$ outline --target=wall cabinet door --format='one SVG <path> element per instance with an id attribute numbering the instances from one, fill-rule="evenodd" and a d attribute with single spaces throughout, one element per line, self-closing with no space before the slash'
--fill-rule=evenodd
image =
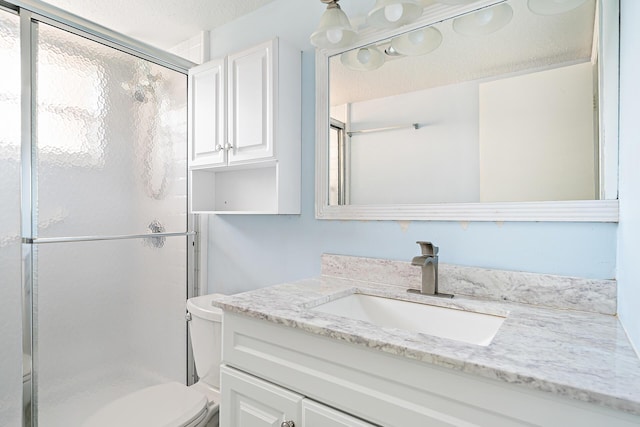
<path id="1" fill-rule="evenodd" d="M 305 427 L 374 427 L 374 425 L 363 421 L 340 411 L 333 409 L 309 399 L 305 399 L 302 403 L 302 425 Z"/>
<path id="2" fill-rule="evenodd" d="M 221 371 L 221 390 L 220 427 L 280 427 L 284 421 L 291 421 L 298 425 L 297 421 L 301 419 L 301 404 L 303 396 L 223 365 Z"/>
<path id="3" fill-rule="evenodd" d="M 274 130 L 273 126 L 274 102 L 274 85 L 277 80 L 274 58 L 278 57 L 275 51 L 278 46 L 276 41 L 272 40 L 228 57 L 228 133 L 229 141 L 228 160 L 230 165 L 258 159 L 265 159 L 274 157 Z"/>
<path id="4" fill-rule="evenodd" d="M 189 139 L 189 158 L 191 167 L 208 166 L 221 166 L 227 163 L 225 144 L 226 125 L 225 100 L 225 60 L 221 59 L 208 62 L 193 68 L 189 72 L 189 122 L 190 126 Z"/>

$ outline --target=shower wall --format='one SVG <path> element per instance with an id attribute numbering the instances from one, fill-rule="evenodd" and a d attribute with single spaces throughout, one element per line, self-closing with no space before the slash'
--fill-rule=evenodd
<path id="1" fill-rule="evenodd" d="M 20 192 L 20 62 L 19 39 L 19 17 L 13 13 L 0 9 L 0 80 L 0 116 L 1 120 L 0 133 L 0 426 L 14 427 L 19 425 L 21 409 L 22 381 L 21 288 Z"/>

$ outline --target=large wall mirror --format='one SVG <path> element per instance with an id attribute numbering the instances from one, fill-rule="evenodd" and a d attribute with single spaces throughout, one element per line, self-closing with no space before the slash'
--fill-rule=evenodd
<path id="1" fill-rule="evenodd" d="M 392 31 L 366 33 L 346 51 L 317 51 L 317 175 L 316 198 L 317 218 L 342 219 L 617 221 L 618 1 L 587 0 L 569 11 L 544 10 L 545 1 L 511 0 L 503 1 L 478 1 L 465 5 L 448 6 L 431 1 L 419 23 Z"/>

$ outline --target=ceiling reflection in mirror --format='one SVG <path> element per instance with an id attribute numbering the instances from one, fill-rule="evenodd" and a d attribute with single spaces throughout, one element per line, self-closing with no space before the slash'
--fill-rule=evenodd
<path id="1" fill-rule="evenodd" d="M 329 154 L 329 205 L 365 205 L 588 200 L 599 199 L 598 85 L 596 0 L 587 0 L 570 10 L 550 10 L 538 7 L 542 0 L 512 0 L 329 58 L 329 99 L 330 111 Z"/>

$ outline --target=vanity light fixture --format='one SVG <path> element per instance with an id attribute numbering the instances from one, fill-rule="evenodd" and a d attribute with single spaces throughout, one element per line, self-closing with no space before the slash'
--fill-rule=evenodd
<path id="1" fill-rule="evenodd" d="M 310 40 L 313 45 L 319 48 L 336 48 L 343 47 L 349 44 L 354 40 L 356 33 L 351 24 L 348 17 L 342 10 L 338 4 L 338 0 L 319 0 L 323 3 L 328 5 L 320 20 L 320 23 L 317 30 L 311 35 Z"/>
<path id="2" fill-rule="evenodd" d="M 476 36 L 487 35 L 497 31 L 507 25 L 511 20 L 513 16 L 513 10 L 506 2 L 498 5 L 485 8 L 475 12 L 454 19 L 453 24 L 453 29 L 459 34 L 471 36 Z"/>
<path id="3" fill-rule="evenodd" d="M 328 6 L 321 18 L 317 30 L 311 35 L 310 40 L 313 45 L 318 48 L 338 48 L 347 46 L 356 38 L 356 32 L 349 19 L 338 4 L 338 0 L 319 0 Z M 423 12 L 423 0 L 377 0 L 374 6 L 367 16 L 367 23 L 373 27 L 388 28 L 398 27 L 412 22 L 420 17 Z"/>
<path id="4" fill-rule="evenodd" d="M 564 13 L 574 9 L 582 5 L 587 0 L 528 0 L 528 8 L 534 13 L 541 15 L 552 15 Z"/>
<path id="5" fill-rule="evenodd" d="M 367 21 L 371 26 L 381 28 L 389 28 L 398 27 L 409 23 L 415 20 L 421 16 L 423 11 L 423 7 L 419 0 L 377 0 L 372 10 L 369 12 Z"/>
<path id="6" fill-rule="evenodd" d="M 409 56 L 422 55 L 430 52 L 439 47 L 442 42 L 442 35 L 439 30 L 433 27 L 428 27 L 409 32 L 396 37 L 392 39 L 391 44 L 392 50 L 401 54 Z"/>
<path id="7" fill-rule="evenodd" d="M 374 45 L 365 47 L 357 49 L 351 50 L 342 54 L 340 58 L 342 64 L 351 69 L 357 71 L 371 71 L 381 67 L 385 61 L 384 54 Z"/>

